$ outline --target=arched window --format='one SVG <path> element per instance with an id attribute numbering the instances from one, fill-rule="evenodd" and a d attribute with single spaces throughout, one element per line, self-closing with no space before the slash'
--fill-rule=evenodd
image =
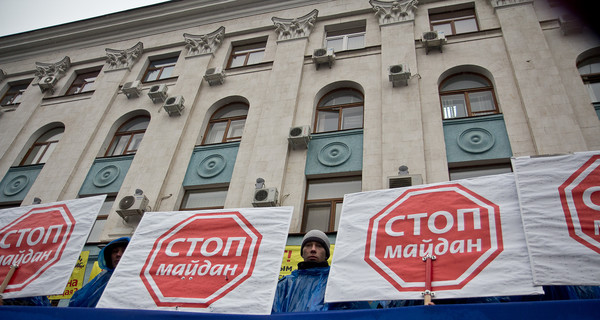
<path id="1" fill-rule="evenodd" d="M 150 120 L 150 118 L 146 116 L 138 116 L 124 123 L 116 132 L 105 155 L 106 156 L 114 156 L 135 154 L 141 142 Z"/>
<path id="2" fill-rule="evenodd" d="M 362 93 L 354 89 L 349 88 L 345 88 L 332 91 L 324 96 L 319 102 L 317 106 L 317 115 L 315 121 L 315 133 L 363 128 L 363 112 L 364 98 Z"/>
<path id="3" fill-rule="evenodd" d="M 592 102 L 600 102 L 600 56 L 593 56 L 593 57 L 586 59 L 582 61 L 578 64 L 578 69 L 583 81 L 586 85 Z"/>
<path id="4" fill-rule="evenodd" d="M 64 132 L 64 127 L 57 127 L 49 130 L 40 136 L 30 148 L 27 153 L 23 160 L 21 161 L 20 165 L 27 165 L 42 164 L 46 162 L 57 145 Z"/>
<path id="5" fill-rule="evenodd" d="M 212 116 L 210 120 L 202 143 L 203 145 L 237 141 L 241 140 L 248 112 L 248 105 L 244 103 L 236 102 L 227 105 L 217 110 Z"/>
<path id="6" fill-rule="evenodd" d="M 439 89 L 441 102 L 443 119 L 459 118 L 493 114 L 499 113 L 495 99 L 493 87 L 491 83 L 488 79 L 481 75 L 473 73 L 461 73 L 452 76 L 444 80 L 441 84 Z"/>

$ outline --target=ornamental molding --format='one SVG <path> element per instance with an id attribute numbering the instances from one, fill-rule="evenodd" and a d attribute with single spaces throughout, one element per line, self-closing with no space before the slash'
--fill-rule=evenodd
<path id="1" fill-rule="evenodd" d="M 375 14 L 379 21 L 380 26 L 409 21 L 414 21 L 415 16 L 415 12 L 417 8 L 418 0 L 390 1 L 386 1 L 370 0 L 369 2 L 373 8 Z"/>
<path id="2" fill-rule="evenodd" d="M 187 55 L 188 57 L 201 55 L 212 54 L 219 48 L 224 38 L 225 31 L 225 27 L 221 25 L 221 27 L 214 31 L 210 33 L 201 35 L 194 35 L 186 33 L 183 34 L 186 43 L 185 48 L 188 50 Z"/>
<path id="3" fill-rule="evenodd" d="M 63 59 L 55 63 L 51 63 L 35 62 L 36 68 L 35 75 L 39 78 L 50 76 L 56 78 L 56 80 L 60 79 L 66 72 L 70 68 L 71 64 L 70 58 L 66 55 Z"/>
<path id="4" fill-rule="evenodd" d="M 501 7 L 506 7 L 516 5 L 529 3 L 533 3 L 533 0 L 490 0 L 490 3 L 494 9 Z"/>
<path id="5" fill-rule="evenodd" d="M 130 70 L 131 68 L 139 58 L 143 51 L 143 42 L 139 42 L 129 49 L 121 50 L 106 48 L 106 58 L 107 70 L 105 71 L 126 69 Z"/>
<path id="6" fill-rule="evenodd" d="M 315 9 L 304 16 L 298 18 L 290 19 L 286 19 L 282 18 L 272 17 L 272 20 L 276 28 L 276 32 L 278 36 L 278 41 L 290 40 L 294 39 L 305 38 L 309 36 L 313 28 L 319 11 Z"/>

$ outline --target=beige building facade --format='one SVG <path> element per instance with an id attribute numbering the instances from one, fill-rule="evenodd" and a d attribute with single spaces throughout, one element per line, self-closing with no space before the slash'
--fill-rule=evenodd
<path id="1" fill-rule="evenodd" d="M 510 171 L 510 157 L 600 150 L 600 120 L 596 109 L 594 67 L 600 56 L 600 42 L 594 32 L 569 15 L 555 0 L 407 0 L 403 1 L 347 0 L 239 1 L 174 1 L 0 38 L 0 93 L 3 97 L 0 115 L 0 205 L 6 207 L 32 204 L 37 197 L 43 203 L 107 193 L 108 200 L 88 241 L 90 246 L 133 234 L 143 211 L 166 211 L 282 205 L 295 207 L 289 232 L 296 235 L 315 227 L 334 235 L 344 193 L 390 188 L 395 181 L 404 185 L 439 182 L 469 176 Z"/>

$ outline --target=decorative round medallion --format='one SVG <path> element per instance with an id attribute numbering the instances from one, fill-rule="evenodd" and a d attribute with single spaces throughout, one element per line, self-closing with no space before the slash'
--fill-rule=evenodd
<path id="1" fill-rule="evenodd" d="M 493 135 L 488 131 L 482 128 L 471 128 L 464 131 L 458 136 L 457 141 L 458 146 L 463 150 L 470 153 L 481 153 L 485 152 L 489 150 L 493 147 L 495 143 L 495 139 Z"/>
<path id="2" fill-rule="evenodd" d="M 227 162 L 224 157 L 218 154 L 214 154 L 206 157 L 200 162 L 197 168 L 197 173 L 200 177 L 205 178 L 211 178 L 221 173 L 225 169 Z"/>
<path id="3" fill-rule="evenodd" d="M 120 168 L 114 165 L 109 165 L 102 168 L 97 172 L 92 181 L 95 186 L 101 188 L 109 185 L 115 181 L 119 177 L 120 173 Z"/>
<path id="4" fill-rule="evenodd" d="M 17 194 L 22 191 L 27 187 L 29 183 L 29 179 L 27 176 L 23 175 L 19 175 L 8 182 L 3 191 L 3 193 L 7 196 L 12 196 Z"/>
<path id="5" fill-rule="evenodd" d="M 318 155 L 318 161 L 323 165 L 331 167 L 341 165 L 349 159 L 351 155 L 351 149 L 345 143 L 339 142 L 333 142 L 324 146 L 320 151 Z"/>

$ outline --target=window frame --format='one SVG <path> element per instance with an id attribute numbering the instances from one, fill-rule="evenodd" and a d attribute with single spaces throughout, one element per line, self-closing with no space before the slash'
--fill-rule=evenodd
<path id="1" fill-rule="evenodd" d="M 30 81 L 26 83 L 18 83 L 10 84 L 7 90 L 4 94 L 0 100 L 0 106 L 4 107 L 13 106 L 20 104 L 24 93 L 30 85 Z M 10 102 L 6 103 L 2 103 L 8 98 L 6 97 L 10 97 Z M 18 99 L 17 103 L 14 101 Z"/>
<path id="2" fill-rule="evenodd" d="M 60 141 L 64 133 L 64 127 L 54 127 L 46 131 L 38 137 L 34 143 L 30 146 L 27 152 L 21 161 L 20 160 L 19 166 L 45 164 L 41 161 L 45 158 L 46 154 L 53 145 L 55 147 L 50 150 L 51 154 L 56 146 Z M 55 130 L 62 130 L 58 139 L 50 140 L 44 139 L 44 141 L 40 141 L 41 138 Z M 30 163 L 26 163 L 37 147 L 41 148 L 39 151 L 35 152 L 35 156 Z M 55 133 L 50 139 L 60 134 L 59 133 Z M 37 161 L 33 160 L 37 159 Z"/>
<path id="3" fill-rule="evenodd" d="M 493 84 L 488 78 L 481 74 L 472 72 L 459 72 L 451 75 L 445 78 L 440 84 L 438 88 L 440 103 L 440 109 L 442 117 L 442 120 L 446 120 L 468 118 L 493 114 L 499 114 L 500 112 Z M 471 88 L 454 90 L 444 91 L 442 92 L 441 88 L 451 79 L 461 75 L 470 75 L 478 77 L 486 81 L 489 86 L 483 87 Z M 462 95 L 465 102 L 466 111 L 467 115 L 463 117 L 456 117 L 446 118 L 445 115 L 442 97 L 452 95 Z M 494 110 L 490 110 L 475 112 L 471 112 L 471 103 L 469 97 L 469 93 L 490 92 L 492 97 L 492 101 L 494 105 Z"/>
<path id="4" fill-rule="evenodd" d="M 431 32 L 436 30 L 435 26 L 445 24 L 443 25 L 449 24 L 452 31 L 451 34 L 445 34 L 446 36 L 453 35 L 462 34 L 472 32 L 476 32 L 480 30 L 475 9 L 474 7 L 468 7 L 464 8 L 460 8 L 448 10 L 447 11 L 431 12 L 429 14 L 429 22 Z M 468 20 L 473 20 L 475 23 L 475 30 L 468 31 L 462 32 L 457 32 L 456 27 L 456 21 L 466 21 Z M 442 16 L 444 18 L 435 18 L 438 16 Z"/>
<path id="5" fill-rule="evenodd" d="M 185 192 L 179 208 L 182 211 L 206 210 L 224 209 L 224 205 L 228 195 L 229 190 L 229 186 L 222 186 L 224 187 L 205 188 L 201 188 L 191 189 L 185 190 Z M 201 193 L 212 193 L 221 192 L 225 190 L 225 197 L 223 200 L 223 206 L 218 206 L 196 207 L 184 207 L 184 204 L 189 200 L 190 194 Z"/>
<path id="6" fill-rule="evenodd" d="M 116 202 L 116 194 L 108 194 L 100 209 L 98 213 L 86 240 L 86 244 L 89 243 L 102 243 L 102 241 L 90 241 L 90 238 L 93 236 L 95 231 L 97 231 L 96 224 L 98 221 L 102 221 L 106 222 L 108 218 L 110 213 L 110 209 L 113 207 Z M 92 195 L 86 196 L 84 198 L 94 196 Z"/>
<path id="7" fill-rule="evenodd" d="M 335 52 L 363 49 L 365 47 L 366 33 L 366 26 L 360 26 L 358 27 L 348 28 L 337 30 L 326 30 L 326 34 L 324 44 L 326 48 L 330 48 L 329 44 L 328 46 L 329 41 L 340 39 L 342 39 L 342 50 L 335 50 Z M 348 40 L 349 38 L 358 36 L 362 36 L 363 43 L 362 47 L 349 49 L 348 46 Z"/>
<path id="8" fill-rule="evenodd" d="M 337 232 L 335 223 L 336 219 L 336 206 L 343 204 L 344 195 L 337 198 L 322 198 L 309 200 L 308 197 L 311 184 L 317 184 L 323 181 L 331 183 L 340 182 L 360 182 L 362 192 L 362 185 L 363 183 L 361 175 L 353 175 L 349 176 L 345 176 L 330 178 L 321 178 L 307 179 L 302 216 L 301 227 L 301 232 L 307 232 L 308 215 L 310 206 L 325 205 L 329 205 L 329 218 L 327 230 L 323 232 Z"/>
<path id="9" fill-rule="evenodd" d="M 264 60 L 266 50 L 267 40 L 265 40 L 242 44 L 236 45 L 232 45 L 231 53 L 228 58 L 227 65 L 226 69 L 240 68 L 242 67 L 259 64 Z M 252 63 L 248 63 L 251 55 L 262 51 L 263 56 L 260 62 Z M 232 66 L 234 58 L 245 56 L 243 64 L 241 65 Z"/>
<path id="10" fill-rule="evenodd" d="M 328 92 L 320 98 L 317 104 L 314 122 L 313 133 L 335 132 L 340 131 L 351 130 L 356 129 L 360 129 L 364 128 L 364 94 L 360 91 L 356 89 L 348 87 L 340 88 Z M 362 101 L 353 103 L 341 104 L 330 106 L 322 106 L 324 100 L 339 91 L 353 91 L 357 93 L 362 97 Z M 362 107 L 362 125 L 358 128 L 342 129 L 343 119 L 343 113 L 344 109 L 354 108 L 359 106 Z M 335 111 L 335 109 L 338 109 L 338 121 L 337 130 L 323 131 L 319 131 L 319 116 L 320 112 Z"/>
<path id="11" fill-rule="evenodd" d="M 600 86 L 600 72 L 582 73 L 581 68 L 585 66 L 589 66 L 595 64 L 600 65 L 600 55 L 594 55 L 584 59 L 577 63 L 577 67 L 582 80 L 585 86 L 592 101 L 592 103 L 596 103 L 600 102 L 600 92 L 596 96 L 593 86 L 596 85 Z M 594 97 L 592 97 L 592 92 L 594 92 Z"/>
<path id="12" fill-rule="evenodd" d="M 207 125 L 202 141 L 201 145 L 211 145 L 223 143 L 236 142 L 241 141 L 243 136 L 228 137 L 228 134 L 231 127 L 231 123 L 234 121 L 244 120 L 244 128 L 245 126 L 249 110 L 249 105 L 244 102 L 233 102 L 225 105 L 219 108 L 212 114 L 210 119 Z M 235 106 L 236 105 L 242 105 L 246 106 L 247 111 L 245 115 L 240 116 L 236 116 L 224 118 L 214 119 L 215 115 L 229 107 Z M 206 140 L 209 135 L 210 131 L 215 123 L 222 123 L 226 121 L 226 126 L 222 137 L 220 142 L 207 143 Z"/>
<path id="13" fill-rule="evenodd" d="M 101 70 L 99 69 L 97 70 L 93 70 L 85 72 L 78 73 L 66 92 L 65 95 L 74 95 L 86 93 L 95 91 L 95 84 L 96 80 L 99 75 Z M 91 89 L 83 90 L 90 84 L 92 85 Z M 87 80 L 93 78 L 92 82 Z M 76 92 L 70 92 L 74 90 Z"/>
<path id="14" fill-rule="evenodd" d="M 150 122 L 150 116 L 137 116 L 130 119 L 121 124 L 113 136 L 104 155 L 105 157 L 118 156 L 133 155 L 137 153 L 138 149 L 128 151 L 129 146 L 131 143 L 135 135 L 142 133 L 145 135 L 145 133 Z M 143 130 L 141 129 L 121 132 L 122 128 L 134 121 L 142 118 L 146 118 L 148 125 Z M 118 145 L 120 137 L 129 135 L 129 138 L 122 153 L 118 154 L 113 154 L 111 150 L 114 144 L 115 150 Z M 142 138 L 143 141 L 143 135 Z"/>
<path id="15" fill-rule="evenodd" d="M 149 83 L 163 80 L 175 77 L 171 73 L 168 76 L 162 77 L 163 72 L 168 68 L 172 67 L 174 71 L 174 69 L 180 56 L 167 56 L 169 57 L 158 58 L 150 60 L 142 78 L 142 83 Z M 149 73 L 156 71 L 157 70 L 159 71 L 156 79 L 148 80 Z M 157 67 L 155 65 L 160 63 L 164 63 L 164 65 Z"/>

